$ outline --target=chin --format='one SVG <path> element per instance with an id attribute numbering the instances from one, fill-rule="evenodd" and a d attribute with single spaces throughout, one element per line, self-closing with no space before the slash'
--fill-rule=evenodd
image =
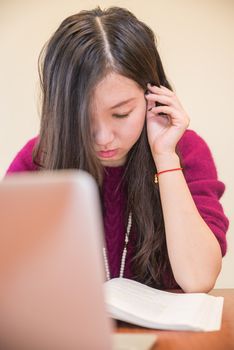
<path id="1" fill-rule="evenodd" d="M 116 167 L 121 166 L 125 164 L 126 158 L 124 159 L 108 160 L 100 160 L 100 161 L 103 166 Z"/>

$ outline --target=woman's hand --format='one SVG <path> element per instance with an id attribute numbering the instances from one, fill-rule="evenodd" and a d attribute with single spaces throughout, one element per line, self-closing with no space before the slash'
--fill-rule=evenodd
<path id="1" fill-rule="evenodd" d="M 147 109 L 147 128 L 148 138 L 153 157 L 159 155 L 174 154 L 177 143 L 189 125 L 190 120 L 188 116 L 174 92 L 163 86 L 159 87 L 148 84 L 147 87 L 149 93 L 145 97 L 148 102 Z M 155 102 L 165 105 L 163 106 L 155 106 Z M 159 115 L 159 113 L 163 113 L 166 115 Z"/>

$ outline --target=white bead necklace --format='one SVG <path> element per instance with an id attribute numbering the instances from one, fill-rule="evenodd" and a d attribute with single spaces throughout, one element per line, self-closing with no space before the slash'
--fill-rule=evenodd
<path id="1" fill-rule="evenodd" d="M 129 214 L 127 227 L 125 235 L 125 242 L 123 251 L 121 259 L 120 272 L 119 276 L 121 279 L 124 275 L 125 264 L 126 260 L 127 250 L 127 245 L 129 241 L 129 236 L 132 224 L 132 213 L 130 212 Z M 109 266 L 106 249 L 107 248 L 103 247 L 103 251 L 104 263 L 106 274 L 106 279 L 109 280 L 111 279 Z"/>

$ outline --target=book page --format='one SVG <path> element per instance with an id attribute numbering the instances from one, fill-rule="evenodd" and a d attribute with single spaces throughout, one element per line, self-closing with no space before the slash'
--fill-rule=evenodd
<path id="1" fill-rule="evenodd" d="M 167 292 L 151 288 L 135 281 L 123 278 L 116 278 L 105 283 L 105 288 L 106 304 L 109 312 L 112 317 L 120 320 L 146 327 L 158 329 L 209 331 L 219 330 L 221 325 L 223 301 L 223 297 L 216 297 L 208 295 L 204 293 L 190 293 L 184 294 Z"/>

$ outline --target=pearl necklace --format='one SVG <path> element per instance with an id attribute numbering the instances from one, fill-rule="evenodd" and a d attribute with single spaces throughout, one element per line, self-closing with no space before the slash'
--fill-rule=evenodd
<path id="1" fill-rule="evenodd" d="M 125 265 L 127 250 L 127 245 L 129 241 L 129 236 L 132 224 L 132 213 L 130 212 L 129 214 L 127 227 L 125 235 L 125 243 L 121 259 L 120 272 L 119 277 L 122 278 L 124 274 Z M 103 253 L 104 263 L 106 274 L 106 279 L 109 280 L 111 279 L 109 266 L 107 256 L 106 248 L 104 246 L 103 249 Z"/>

